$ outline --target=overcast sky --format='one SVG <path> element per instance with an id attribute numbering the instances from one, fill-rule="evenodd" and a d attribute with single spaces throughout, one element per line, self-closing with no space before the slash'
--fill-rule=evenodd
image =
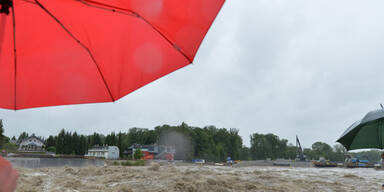
<path id="1" fill-rule="evenodd" d="M 163 124 L 178 125 L 183 122 L 193 126 L 214 125 L 220 127 L 239 129 L 244 143 L 249 146 L 249 136 L 253 133 L 273 133 L 294 143 L 297 134 L 305 148 L 318 140 L 334 145 L 338 137 L 355 121 L 363 117 L 368 111 L 379 108 L 379 104 L 384 102 L 384 89 L 382 85 L 384 81 L 384 11 L 384 0 L 323 0 L 319 1 L 285 0 L 228 0 L 225 4 L 199 50 L 193 65 L 188 66 L 156 81 L 142 88 L 114 103 L 76 105 L 12 111 L 0 109 L 0 118 L 4 119 L 5 136 L 17 136 L 24 131 L 43 136 L 57 133 L 63 128 L 83 134 L 98 132 L 106 134 L 111 132 L 126 131 L 132 127 L 152 128 Z"/>

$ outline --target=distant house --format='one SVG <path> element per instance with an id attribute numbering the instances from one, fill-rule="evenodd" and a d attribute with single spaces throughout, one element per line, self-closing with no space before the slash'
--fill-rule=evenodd
<path id="1" fill-rule="evenodd" d="M 44 142 L 35 136 L 33 135 L 23 140 L 19 143 L 19 147 L 18 150 L 20 151 L 35 152 L 44 151 Z"/>
<path id="2" fill-rule="evenodd" d="M 119 159 L 119 148 L 116 146 L 95 146 L 90 149 L 89 149 L 87 154 L 84 156 L 89 157 L 96 157 L 108 159 Z"/>
<path id="3" fill-rule="evenodd" d="M 143 155 L 143 159 L 150 160 L 156 159 L 165 160 L 174 160 L 174 154 L 176 153 L 176 149 L 175 146 L 159 145 L 155 144 L 149 145 L 144 145 L 134 144 L 128 148 L 124 153 L 125 155 L 133 157 L 136 150 L 139 149 L 142 151 Z"/>

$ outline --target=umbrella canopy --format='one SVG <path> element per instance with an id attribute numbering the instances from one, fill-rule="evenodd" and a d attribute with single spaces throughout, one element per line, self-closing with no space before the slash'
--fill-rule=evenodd
<path id="1" fill-rule="evenodd" d="M 0 0 L 0 107 L 13 110 L 36 107 L 72 104 L 103 102 L 112 102 L 141 87 L 167 74 L 185 66 L 193 62 L 195 55 L 203 39 L 223 4 L 225 0 Z"/>
<path id="2" fill-rule="evenodd" d="M 343 145 L 347 150 L 360 149 L 366 149 L 371 148 L 384 149 L 384 132 L 383 128 L 384 118 L 384 108 L 379 110 L 375 110 L 370 112 L 362 119 L 352 124 L 341 136 L 337 141 Z"/>

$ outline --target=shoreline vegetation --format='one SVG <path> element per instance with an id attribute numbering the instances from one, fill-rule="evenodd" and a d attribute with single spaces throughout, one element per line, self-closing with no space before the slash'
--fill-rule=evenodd
<path id="1" fill-rule="evenodd" d="M 157 143 L 157 144 L 172 145 L 176 147 L 175 160 L 184 160 L 189 161 L 193 159 L 204 159 L 211 162 L 225 162 L 228 156 L 235 160 L 296 159 L 297 147 L 290 143 L 285 139 L 273 134 L 263 134 L 255 133 L 250 136 L 251 147 L 243 146 L 243 139 L 238 135 L 239 130 L 232 128 L 228 129 L 224 128 L 218 128 L 214 126 L 195 127 L 182 123 L 181 125 L 175 126 L 164 125 L 155 127 L 154 129 L 140 128 L 131 128 L 127 132 L 111 133 L 107 135 L 96 133 L 89 135 L 84 135 L 62 129 L 58 135 L 51 135 L 46 139 L 38 136 L 44 142 L 46 150 L 62 157 L 71 156 L 82 156 L 87 153 L 88 149 L 95 145 L 119 146 L 121 159 L 132 159 L 132 157 L 124 155 L 124 151 L 130 146 L 134 144 L 138 144 L 145 145 Z M 343 146 L 338 144 L 332 147 L 326 143 L 318 141 L 312 144 L 311 148 L 304 148 L 303 152 L 306 156 L 308 160 L 317 160 L 321 157 L 333 161 L 343 161 L 347 152 Z M 0 150 L 7 150 L 7 152 L 17 152 L 17 145 L 10 141 L 19 142 L 31 135 L 23 131 L 18 138 L 14 137 L 11 139 L 2 135 L 4 127 L 0 124 Z M 380 150 L 372 150 L 355 153 L 347 153 L 354 156 L 364 157 L 377 162 L 380 160 Z"/>

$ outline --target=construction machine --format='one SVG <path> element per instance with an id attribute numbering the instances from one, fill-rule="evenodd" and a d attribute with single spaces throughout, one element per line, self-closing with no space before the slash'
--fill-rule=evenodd
<path id="1" fill-rule="evenodd" d="M 303 151 L 299 140 L 297 134 L 296 137 L 296 150 L 297 148 L 296 153 L 296 159 L 299 161 L 306 161 L 306 157 L 305 156 L 303 153 Z"/>

